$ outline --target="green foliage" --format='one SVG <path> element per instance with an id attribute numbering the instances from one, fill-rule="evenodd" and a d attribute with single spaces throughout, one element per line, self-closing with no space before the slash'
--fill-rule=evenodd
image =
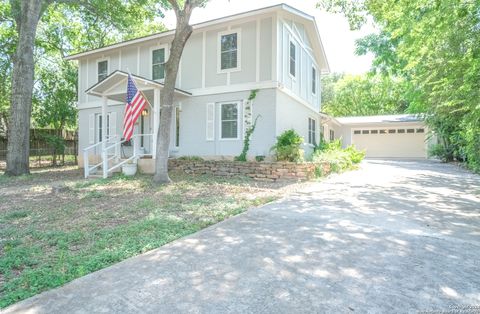
<path id="1" fill-rule="evenodd" d="M 260 116 L 257 116 L 255 119 L 253 124 L 249 127 L 247 129 L 245 133 L 244 143 L 242 151 L 240 155 L 235 157 L 236 162 L 237 161 L 243 161 L 243 162 L 247 161 L 247 154 L 249 149 L 251 137 L 253 134 L 255 130 L 257 123 L 257 121 Z"/>
<path id="2" fill-rule="evenodd" d="M 182 156 L 176 159 L 179 159 L 177 160 L 188 161 L 203 161 L 204 159 L 198 156 Z"/>
<path id="3" fill-rule="evenodd" d="M 257 155 L 256 157 L 255 155 L 255 160 L 258 162 L 263 162 L 265 160 L 265 156 L 263 155 Z"/>
<path id="4" fill-rule="evenodd" d="M 357 150 L 353 145 L 351 145 L 344 149 L 342 149 L 341 140 L 336 140 L 328 143 L 324 143 L 315 150 L 312 157 L 312 162 L 319 164 L 316 168 L 317 175 L 323 175 L 323 169 L 322 164 L 326 163 L 330 165 L 330 172 L 342 172 L 346 170 L 352 169 L 358 164 L 365 158 L 365 152 Z"/>
<path id="5" fill-rule="evenodd" d="M 161 15 L 166 3 L 163 1 L 145 0 L 124 1 L 118 0 L 107 1 L 103 0 L 92 0 L 84 7 L 81 2 L 69 1 L 50 1 L 38 25 L 36 38 L 35 61 L 35 67 L 34 106 L 32 114 L 32 123 L 36 126 L 71 129 L 76 128 L 76 112 L 75 103 L 77 96 L 76 84 L 77 76 L 77 68 L 74 63 L 63 60 L 64 55 L 97 48 L 120 41 L 155 33 L 166 30 L 163 24 L 154 20 L 157 16 Z M 0 1 L 0 82 L 0 134 L 6 133 L 10 102 L 13 56 L 16 48 L 17 34 L 14 13 L 11 9 L 10 4 L 17 4 L 17 0 L 12 1 Z"/>
<path id="6" fill-rule="evenodd" d="M 253 90 L 252 90 L 248 98 L 248 101 L 251 101 L 255 99 L 259 90 L 257 89 Z"/>
<path id="7" fill-rule="evenodd" d="M 363 116 L 383 114 L 387 114 L 404 113 L 413 100 L 412 95 L 409 91 L 411 87 L 409 83 L 401 79 L 395 79 L 389 76 L 380 75 L 346 75 L 332 74 L 330 75 L 322 76 L 322 95 L 323 111 L 334 116 Z"/>
<path id="8" fill-rule="evenodd" d="M 445 162 L 453 160 L 453 156 L 452 152 L 447 151 L 447 150 L 444 145 L 440 144 L 435 144 L 428 148 L 428 156 L 431 157 L 435 157 L 440 159 Z"/>
<path id="9" fill-rule="evenodd" d="M 480 153 L 478 139 L 480 120 L 480 107 L 477 102 L 480 97 L 480 19 L 480 2 L 449 0 L 440 1 L 418 0 L 414 1 L 402 0 L 321 0 L 322 7 L 332 12 L 343 12 L 349 20 L 352 27 L 358 29 L 365 21 L 366 12 L 372 17 L 379 30 L 378 34 L 368 36 L 357 43 L 357 53 L 364 54 L 369 52 L 375 55 L 373 71 L 401 78 L 410 84 L 408 90 L 414 101 L 409 101 L 408 112 L 424 112 L 428 114 L 427 122 L 438 138 L 445 151 L 444 155 L 446 159 L 465 160 L 471 169 L 479 172 L 480 164 Z"/>
<path id="10" fill-rule="evenodd" d="M 291 129 L 290 130 L 284 131 L 281 135 L 277 137 L 277 141 L 271 150 L 275 152 L 275 156 L 278 161 L 301 162 L 303 161 L 303 155 L 304 151 L 301 148 L 302 143 L 303 145 L 304 140 L 295 130 Z"/>

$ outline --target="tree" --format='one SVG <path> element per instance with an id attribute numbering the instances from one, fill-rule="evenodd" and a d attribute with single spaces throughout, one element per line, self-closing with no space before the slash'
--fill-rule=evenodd
<path id="1" fill-rule="evenodd" d="M 400 76 L 414 87 L 410 90 L 416 94 L 416 101 L 409 106 L 417 111 L 423 109 L 427 114 L 427 123 L 436 133 L 444 147 L 444 151 L 450 154 L 446 159 L 466 160 L 468 165 L 475 170 L 480 171 L 480 108 L 477 103 L 480 96 L 480 1 L 452 0 L 435 1 L 423 0 L 364 0 L 360 1 L 346 0 L 322 0 L 320 6 L 332 12 L 341 12 L 346 15 L 352 28 L 358 29 L 365 20 L 361 18 L 367 14 L 372 17 L 380 31 L 379 35 L 371 35 L 359 42 L 357 52 L 362 53 L 369 51 L 375 54 L 374 66 L 381 68 L 383 72 Z"/>
<path id="2" fill-rule="evenodd" d="M 358 115 L 363 116 L 385 114 L 393 114 L 404 113 L 413 101 L 409 92 L 410 84 L 399 78 L 396 79 L 390 76 L 366 74 L 367 75 L 347 75 L 341 76 L 334 74 L 322 77 L 322 98 L 323 106 L 322 110 L 334 116 L 354 116 Z"/>
<path id="3" fill-rule="evenodd" d="M 170 141 L 170 134 L 172 122 L 175 87 L 180 60 L 183 52 L 184 47 L 193 30 L 189 23 L 192 12 L 197 7 L 203 6 L 209 0 L 168 0 L 170 7 L 174 10 L 176 17 L 176 28 L 174 37 L 171 46 L 169 58 L 165 65 L 165 79 L 164 86 L 161 97 L 161 107 L 160 124 L 157 139 L 157 145 L 154 181 L 157 183 L 170 183 L 171 181 L 168 175 L 168 161 Z"/>
<path id="4" fill-rule="evenodd" d="M 29 134 L 32 106 L 32 97 L 35 71 L 34 52 L 37 28 L 43 15 L 53 7 L 52 14 L 60 10 L 64 10 L 68 19 L 75 25 L 81 24 L 96 30 L 92 32 L 86 32 L 87 36 L 103 33 L 103 36 L 87 37 L 92 43 L 105 44 L 105 39 L 114 30 L 121 30 L 135 23 L 139 17 L 153 18 L 158 11 L 153 0 L 138 0 L 126 2 L 121 0 L 83 0 L 79 1 L 63 0 L 10 0 L 9 5 L 1 2 L 0 11 L 9 13 L 3 13 L 1 23 L 5 19 L 11 18 L 15 29 L 15 49 L 13 54 L 11 88 L 11 101 L 8 126 L 7 167 L 5 174 L 10 175 L 19 175 L 29 173 Z"/>

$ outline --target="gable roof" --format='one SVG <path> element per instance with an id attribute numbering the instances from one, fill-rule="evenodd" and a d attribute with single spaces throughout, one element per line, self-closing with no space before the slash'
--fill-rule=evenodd
<path id="1" fill-rule="evenodd" d="M 336 120 L 342 124 L 365 124 L 386 123 L 397 123 L 416 122 L 420 122 L 424 120 L 420 115 L 412 114 L 399 114 L 397 115 L 388 115 L 366 116 L 340 117 L 337 117 Z"/>
<path id="2" fill-rule="evenodd" d="M 322 71 L 326 73 L 330 71 L 327 59 L 317 26 L 314 17 L 306 13 L 284 3 L 280 4 L 244 12 L 195 24 L 192 25 L 193 31 L 206 27 L 234 20 L 262 14 L 269 13 L 281 10 L 288 13 L 293 14 L 309 22 L 310 24 L 310 34 L 316 41 L 316 52 L 325 63 L 322 66 Z M 105 52 L 126 46 L 128 46 L 147 41 L 166 37 L 174 35 L 175 29 L 165 31 L 133 39 L 120 42 L 95 49 L 73 54 L 65 57 L 66 60 L 77 60 L 83 57 L 96 53 Z"/>

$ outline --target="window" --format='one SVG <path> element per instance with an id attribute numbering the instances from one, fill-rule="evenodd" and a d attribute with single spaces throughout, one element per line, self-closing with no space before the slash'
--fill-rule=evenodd
<path id="1" fill-rule="evenodd" d="M 290 60 L 289 67 L 289 72 L 291 76 L 295 77 L 296 73 L 296 45 L 291 41 L 290 40 L 290 45 L 289 62 Z"/>
<path id="2" fill-rule="evenodd" d="M 378 134 L 378 130 L 372 130 L 371 129 L 370 134 Z"/>
<path id="3" fill-rule="evenodd" d="M 387 130 L 383 129 L 384 130 L 380 130 L 379 133 L 382 134 L 387 134 Z"/>
<path id="4" fill-rule="evenodd" d="M 238 139 L 238 127 L 239 125 L 238 120 L 239 116 L 238 111 L 238 103 L 222 103 L 221 106 L 221 139 Z"/>
<path id="5" fill-rule="evenodd" d="M 362 134 L 369 134 L 370 133 L 369 130 L 362 130 Z"/>
<path id="6" fill-rule="evenodd" d="M 354 134 L 357 135 L 361 134 L 361 131 L 360 130 L 356 130 L 355 129 Z"/>
<path id="7" fill-rule="evenodd" d="M 165 48 L 160 48 L 162 49 L 157 49 L 152 51 L 152 79 L 155 80 L 161 80 L 165 78 Z"/>
<path id="8" fill-rule="evenodd" d="M 175 114 L 175 146 L 178 147 L 179 147 L 180 142 L 180 108 L 178 107 L 176 107 Z"/>
<path id="9" fill-rule="evenodd" d="M 107 114 L 107 119 L 106 124 L 107 124 L 106 128 L 103 127 L 103 123 L 102 114 L 98 114 L 97 117 L 97 138 L 98 142 L 102 142 L 103 138 L 103 130 L 106 130 L 106 135 L 107 139 L 109 138 L 110 134 L 110 114 Z"/>
<path id="10" fill-rule="evenodd" d="M 413 133 L 416 131 L 413 129 L 407 129 L 407 133 Z"/>
<path id="11" fill-rule="evenodd" d="M 333 141 L 335 139 L 335 135 L 334 130 L 330 130 L 330 141 Z"/>
<path id="12" fill-rule="evenodd" d="M 312 94 L 315 95 L 316 93 L 317 77 L 316 70 L 313 66 L 312 69 Z"/>
<path id="13" fill-rule="evenodd" d="M 99 61 L 97 64 L 97 74 L 98 82 L 99 82 L 105 79 L 108 75 L 108 60 L 102 60 L 104 61 Z"/>
<path id="14" fill-rule="evenodd" d="M 396 130 L 394 129 L 389 129 L 388 132 L 390 134 L 395 134 L 396 132 Z"/>
<path id="15" fill-rule="evenodd" d="M 308 118 L 308 143 L 314 145 L 316 145 L 316 120 L 312 119 L 313 118 Z"/>
<path id="16" fill-rule="evenodd" d="M 239 68 L 239 32 L 227 34 L 220 36 L 220 71 L 224 70 L 235 69 Z"/>
<path id="17" fill-rule="evenodd" d="M 397 132 L 401 134 L 405 133 L 405 129 L 398 129 Z"/>
<path id="18" fill-rule="evenodd" d="M 424 133 L 424 129 L 422 128 L 420 128 L 416 130 L 416 133 Z"/>

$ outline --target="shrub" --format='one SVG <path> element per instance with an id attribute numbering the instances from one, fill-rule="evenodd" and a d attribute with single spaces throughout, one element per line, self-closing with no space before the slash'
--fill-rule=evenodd
<path id="1" fill-rule="evenodd" d="M 258 162 L 263 162 L 265 160 L 265 156 L 263 155 L 257 155 L 256 157 L 255 155 L 255 160 Z"/>
<path id="2" fill-rule="evenodd" d="M 342 149 L 340 140 L 336 140 L 329 143 L 324 143 L 316 149 L 312 157 L 312 162 L 320 164 L 316 169 L 317 176 L 323 176 L 323 169 L 321 164 L 328 163 L 330 166 L 330 172 L 341 172 L 352 168 L 363 160 L 365 156 L 365 152 L 357 150 L 353 145 L 351 145 L 344 149 Z"/>
<path id="3" fill-rule="evenodd" d="M 177 160 L 190 161 L 203 161 L 204 159 L 198 156 L 182 156 L 176 159 L 179 159 Z"/>
<path id="4" fill-rule="evenodd" d="M 353 164 L 357 164 L 361 162 L 365 157 L 366 154 L 365 151 L 360 151 L 356 149 L 354 145 L 349 145 L 345 150 L 349 155 L 351 160 Z"/>
<path id="5" fill-rule="evenodd" d="M 435 157 L 445 162 L 449 160 L 451 155 L 444 146 L 445 145 L 439 144 L 435 144 L 431 146 L 430 146 L 428 150 L 428 156 L 431 157 Z"/>
<path id="6" fill-rule="evenodd" d="M 300 148 L 304 140 L 301 136 L 297 134 L 295 130 L 291 129 L 284 132 L 279 136 L 277 137 L 277 141 L 271 150 L 275 152 L 275 158 L 279 161 L 302 162 L 304 151 Z"/>

